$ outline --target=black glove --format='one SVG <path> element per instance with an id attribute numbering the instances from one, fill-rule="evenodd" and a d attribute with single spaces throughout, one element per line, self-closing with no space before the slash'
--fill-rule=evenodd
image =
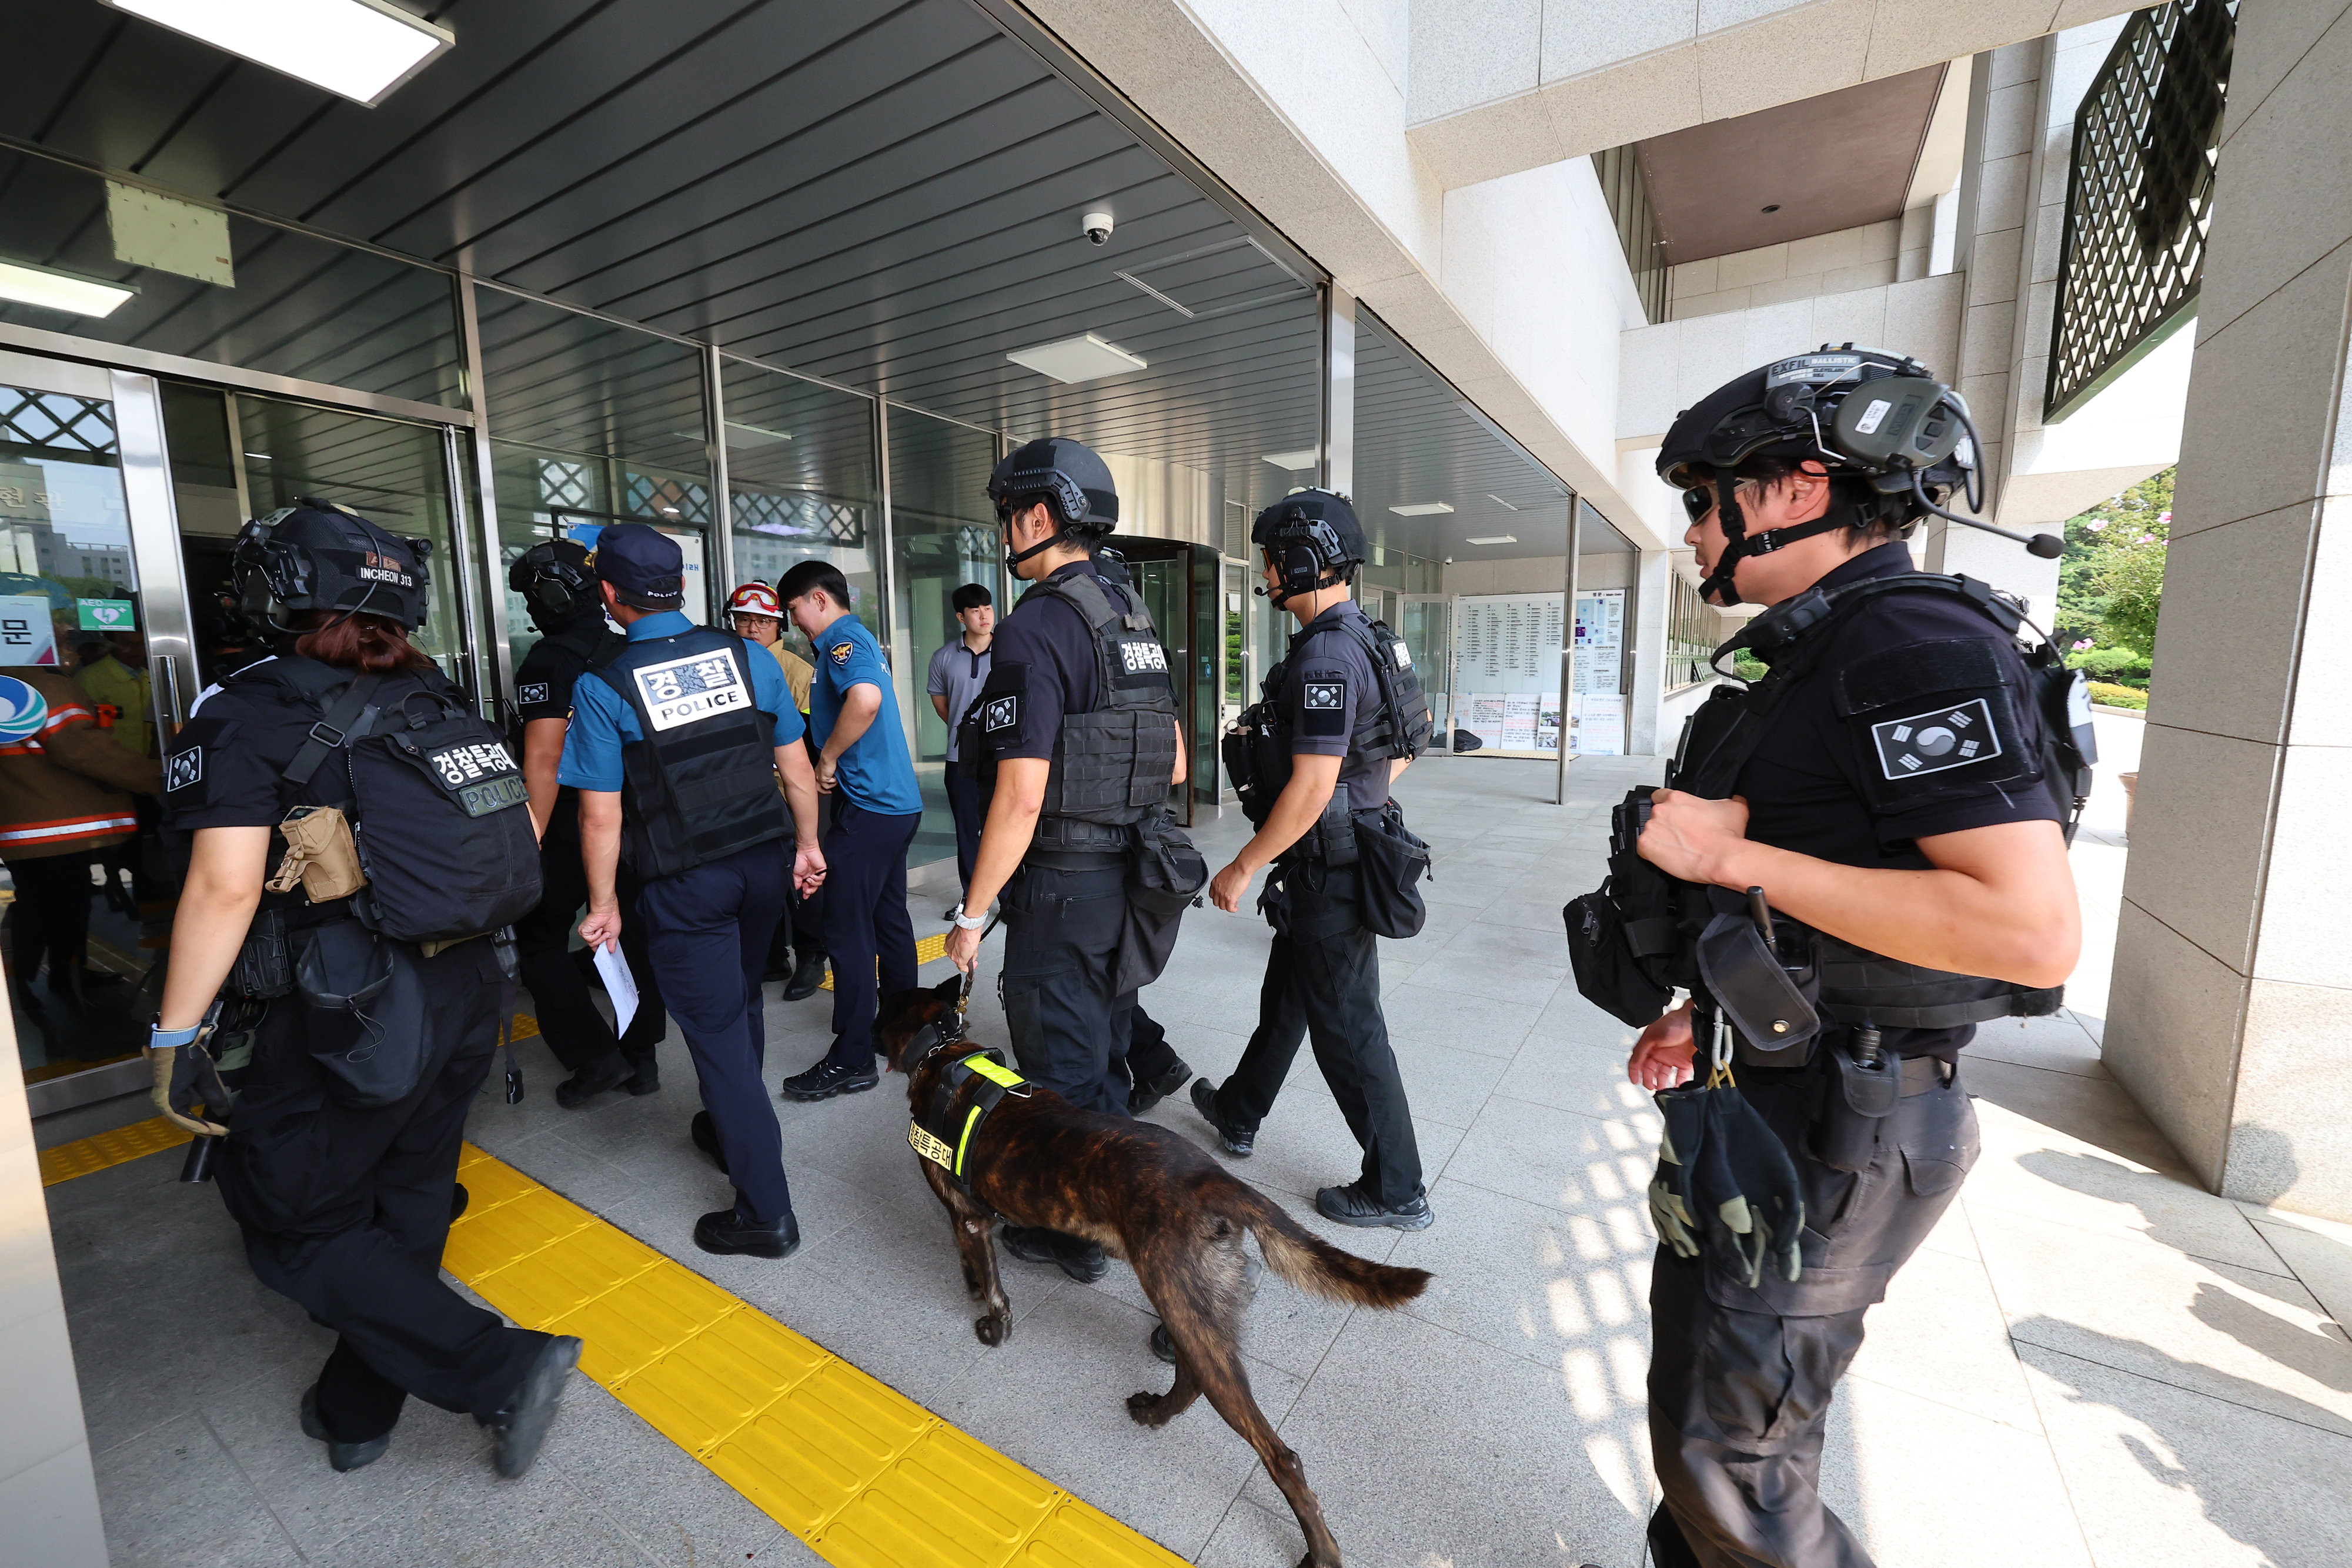
<path id="1" fill-rule="evenodd" d="M 1790 1282 L 1800 1278 L 1803 1203 L 1796 1170 L 1784 1146 L 1735 1086 L 1708 1089 L 1695 1083 L 1656 1094 L 1666 1124 L 1658 1173 L 1650 1191 L 1653 1213 L 1667 1243 L 1682 1257 L 1706 1254 L 1715 1266 L 1752 1289 L 1759 1284 L 1767 1268 Z"/>
<path id="2" fill-rule="evenodd" d="M 201 1136 L 223 1136 L 228 1132 L 225 1123 L 231 1107 L 231 1098 L 219 1075 L 215 1060 L 201 1040 L 202 1030 L 169 1030 L 154 1028 L 147 1053 L 153 1076 L 152 1099 L 165 1118 Z"/>

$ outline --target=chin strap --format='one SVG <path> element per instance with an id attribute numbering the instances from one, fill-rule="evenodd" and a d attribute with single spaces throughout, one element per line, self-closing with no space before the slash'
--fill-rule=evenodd
<path id="1" fill-rule="evenodd" d="M 1727 539 L 1726 549 L 1707 577 L 1697 587 L 1702 600 L 1727 608 L 1743 602 L 1734 581 L 1738 563 L 1743 559 L 1769 554 L 1808 538 L 1852 526 L 1859 520 L 1852 506 L 1834 506 L 1822 517 L 1803 523 L 1748 535 L 1737 497 L 1738 476 L 1729 469 L 1717 468 L 1715 484 L 1718 517 Z"/>
<path id="2" fill-rule="evenodd" d="M 1067 541 L 1066 532 L 1058 528 L 1054 533 L 1026 549 L 1014 552 L 1008 549 L 1005 559 L 1009 570 L 1057 545 Z"/>

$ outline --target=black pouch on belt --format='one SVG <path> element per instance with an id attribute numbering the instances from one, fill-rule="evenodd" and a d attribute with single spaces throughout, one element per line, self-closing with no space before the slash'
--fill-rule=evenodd
<path id="1" fill-rule="evenodd" d="M 1886 1120 L 1895 1105 L 1901 1090 L 1902 1060 L 1891 1054 L 1879 1055 L 1874 1062 L 1864 1063 L 1841 1044 L 1817 1053 L 1816 1115 L 1810 1130 L 1812 1154 L 1832 1169 L 1855 1174 L 1866 1168 L 1876 1153 Z"/>
<path id="2" fill-rule="evenodd" d="M 1364 924 L 1378 936 L 1402 940 L 1417 935 L 1426 921 L 1426 907 L 1417 884 L 1431 864 L 1430 847 L 1405 827 L 1401 810 L 1392 800 L 1377 810 L 1356 814 L 1354 822 Z"/>
<path id="3" fill-rule="evenodd" d="M 257 913 L 237 954 L 229 979 L 229 989 L 236 996 L 258 1001 L 284 997 L 295 988 L 287 932 L 282 910 L 266 909 Z"/>
<path id="4" fill-rule="evenodd" d="M 1172 951 L 1182 914 L 1209 879 L 1206 861 L 1169 811 L 1163 810 L 1136 826 L 1129 852 L 1126 908 L 1114 967 L 1113 995 L 1121 995 L 1153 982 L 1163 971 Z"/>
<path id="5" fill-rule="evenodd" d="M 1798 1067 L 1809 1061 L 1821 1025 L 1811 998 L 1768 946 L 1748 913 L 1717 913 L 1703 930 L 1696 947 L 1702 981 L 1737 1032 L 1737 1060 L 1747 1066 Z"/>

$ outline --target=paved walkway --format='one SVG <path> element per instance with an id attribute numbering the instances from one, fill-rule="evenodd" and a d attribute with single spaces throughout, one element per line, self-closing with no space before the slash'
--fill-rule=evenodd
<path id="1" fill-rule="evenodd" d="M 1984 1124 L 1985 1155 L 1951 1215 L 1881 1307 L 1832 1423 L 1825 1490 L 1887 1568 L 2272 1564 L 2341 1568 L 2352 1552 L 2352 1230 L 2205 1195 L 2099 1065 L 2097 1040 L 2122 861 L 2120 794 L 2107 782 L 2074 854 L 2095 935 L 2066 1016 L 1988 1029 L 1964 1069 Z M 1549 765 L 1450 758 L 1416 767 L 1400 794 L 1440 855 L 1428 930 L 1381 954 L 1389 1017 L 1412 1096 L 1438 1224 L 1419 1235 L 1343 1232 L 1337 1240 L 1436 1274 L 1430 1293 L 1403 1312 L 1346 1312 L 1265 1281 L 1244 1341 L 1259 1399 L 1302 1457 L 1350 1563 L 1400 1568 L 1643 1563 L 1641 1524 L 1653 1500 L 1642 1400 L 1654 1111 L 1622 1077 L 1626 1030 L 1581 1002 L 1568 981 L 1559 905 L 1599 880 L 1609 803 L 1657 769 L 1654 758 L 1580 762 L 1566 808 L 1549 805 Z M 468 1421 L 414 1406 L 384 1461 L 336 1478 L 291 1414 L 328 1342 L 298 1311 L 252 1283 L 213 1194 L 177 1186 L 175 1153 L 75 1180 L 48 1193 L 116 1564 L 811 1563 L 814 1555 L 596 1387 L 578 1385 L 540 1469 L 520 1485 L 492 1481 Z M 1287 1568 L 1303 1543 L 1247 1448 L 1202 1405 L 1155 1435 L 1127 1420 L 1125 1396 L 1168 1381 L 1143 1344 L 1151 1320 L 1123 1267 L 1093 1288 L 1008 1259 L 1017 1330 L 1001 1350 L 977 1344 L 941 1214 L 912 1167 L 898 1082 L 845 1103 L 781 1108 L 804 1247 L 784 1264 L 706 1258 L 686 1231 L 727 1189 L 685 1141 L 691 1071 L 673 1037 L 663 1094 L 561 1112 L 551 1058 L 528 1041 L 529 1099 L 511 1109 L 486 1094 L 470 1126 L 478 1142 L 887 1381 L 985 1442 L 1205 1565 Z M 1195 1069 L 1221 1077 L 1242 1051 L 1267 941 L 1262 923 L 1206 910 L 1191 915 L 1169 975 L 1145 998 Z M 1358 1154 L 1307 1054 L 1239 1174 L 1307 1214 L 1315 1186 L 1353 1175 Z M 826 1040 L 825 998 L 771 1007 L 771 1082 L 813 1061 Z M 1198 834 L 1218 865 L 1244 831 L 1232 817 Z M 1003 1038 L 987 985 L 974 997 L 975 1032 Z M 1154 1117 L 1206 1141 L 1190 1108 L 1172 1101 Z M 917 910 L 919 934 L 939 929 L 936 895 Z"/>

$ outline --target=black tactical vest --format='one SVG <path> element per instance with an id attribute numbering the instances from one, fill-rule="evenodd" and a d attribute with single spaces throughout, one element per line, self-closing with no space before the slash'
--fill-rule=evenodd
<path id="1" fill-rule="evenodd" d="M 1035 583 L 1018 603 L 1042 594 L 1059 599 L 1076 610 L 1090 632 L 1097 659 L 1098 700 L 1093 712 L 1065 715 L 1055 742 L 1045 798 L 1033 843 L 1043 849 L 1124 851 L 1130 836 L 1127 830 L 1165 806 L 1177 757 L 1177 713 L 1166 650 L 1139 597 L 1130 609 L 1120 609 L 1100 578 L 1087 570 Z"/>
<path id="2" fill-rule="evenodd" d="M 668 637 L 635 640 L 591 674 L 612 686 L 635 711 L 644 739 L 625 746 L 623 857 L 642 878 L 667 877 L 788 834 L 790 826 L 774 768 L 773 715 L 762 713 L 756 703 L 745 643 L 731 633 L 699 627 Z"/>

